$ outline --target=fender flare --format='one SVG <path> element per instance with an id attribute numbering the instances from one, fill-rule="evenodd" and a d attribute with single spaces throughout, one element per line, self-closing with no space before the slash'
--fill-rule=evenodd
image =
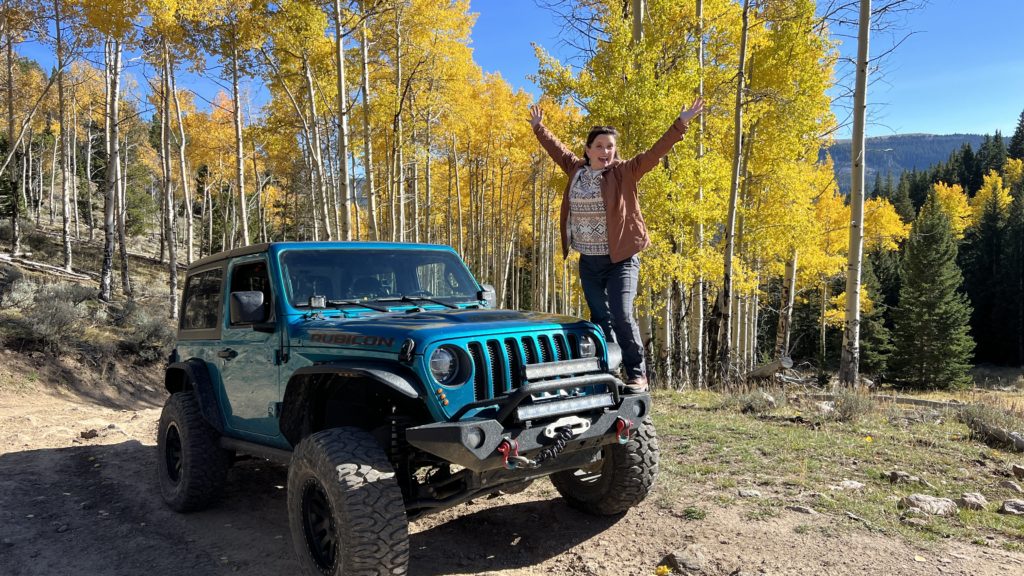
<path id="1" fill-rule="evenodd" d="M 223 415 L 210 373 L 205 362 L 198 358 L 192 358 L 186 361 L 170 363 L 165 372 L 165 388 L 172 394 L 190 389 L 194 391 L 200 408 L 200 412 L 204 420 L 209 424 L 221 435 L 224 431 L 224 422 Z"/>
<path id="2" fill-rule="evenodd" d="M 418 389 L 415 376 L 408 370 L 388 362 L 362 360 L 331 362 L 304 367 L 295 371 L 289 379 L 282 400 L 282 406 L 279 423 L 280 430 L 293 446 L 297 444 L 301 438 L 313 431 L 307 428 L 312 424 L 308 410 L 308 403 L 318 394 L 326 390 L 324 381 L 314 383 L 317 376 L 327 376 L 338 377 L 344 380 L 361 380 L 379 384 L 389 392 L 394 393 L 405 400 L 414 402 L 422 400 L 422 394 Z"/>

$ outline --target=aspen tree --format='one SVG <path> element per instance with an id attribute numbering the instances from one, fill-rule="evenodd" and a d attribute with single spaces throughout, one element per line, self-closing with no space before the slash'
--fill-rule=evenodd
<path id="1" fill-rule="evenodd" d="M 724 270 L 720 299 L 721 321 L 719 333 L 717 377 L 720 384 L 726 383 L 731 377 L 734 361 L 730 347 L 729 337 L 734 328 L 731 316 L 733 281 L 733 265 L 737 202 L 740 184 L 740 166 L 742 154 L 743 108 L 746 54 L 749 24 L 749 0 L 743 0 L 742 24 L 734 115 L 733 160 L 733 174 L 730 187 L 729 208 L 726 223 L 725 239 Z"/>
<path id="2" fill-rule="evenodd" d="M 865 169 L 865 131 L 867 79 L 868 74 L 871 9 L 871 0 L 860 0 L 860 11 L 858 27 L 858 46 L 855 88 L 852 142 L 853 149 L 851 156 L 853 160 L 851 197 L 850 202 L 852 216 L 850 225 L 846 290 L 846 317 L 838 382 L 847 387 L 855 385 L 858 378 L 860 355 L 860 308 L 861 266 L 863 255 L 863 236 Z"/>

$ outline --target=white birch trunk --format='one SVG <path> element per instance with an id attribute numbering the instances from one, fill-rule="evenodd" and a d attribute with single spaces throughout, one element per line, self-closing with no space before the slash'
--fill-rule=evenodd
<path id="1" fill-rule="evenodd" d="M 743 125 L 742 112 L 745 83 L 746 52 L 749 20 L 749 0 L 743 0 L 742 27 L 734 114 L 733 165 L 728 213 L 725 235 L 726 244 L 724 252 L 724 272 L 722 290 L 722 316 L 720 325 L 717 376 L 721 384 L 732 376 L 734 360 L 731 348 L 730 337 L 735 329 L 732 321 L 733 261 L 735 244 L 737 203 L 740 184 L 742 149 L 742 135 Z"/>
<path id="2" fill-rule="evenodd" d="M 871 0 L 860 0 L 857 66 L 855 85 L 851 158 L 853 162 L 850 205 L 851 211 L 851 222 L 849 233 L 848 266 L 846 288 L 846 313 L 839 376 L 840 384 L 849 387 L 856 383 L 859 371 L 860 303 L 861 270 L 863 254 L 864 192 L 865 168 L 865 131 L 867 76 L 868 72 Z"/>
<path id="3" fill-rule="evenodd" d="M 370 95 L 368 45 L 367 23 L 364 15 L 364 19 L 361 25 L 361 49 L 362 71 L 364 160 L 365 192 L 367 196 L 368 210 L 367 216 L 370 239 L 376 241 L 380 239 L 377 210 L 376 191 L 374 184 L 373 161 L 373 150 L 371 136 L 370 111 Z"/>
<path id="4" fill-rule="evenodd" d="M 244 182 L 244 155 L 242 133 L 242 112 L 240 100 L 239 81 L 239 56 L 237 46 L 234 46 L 232 52 L 231 70 L 232 80 L 233 115 L 235 136 L 235 163 L 237 194 L 238 194 L 241 225 L 241 246 L 248 246 L 250 241 L 247 212 L 247 205 Z M 233 38 L 234 43 L 238 38 Z"/>

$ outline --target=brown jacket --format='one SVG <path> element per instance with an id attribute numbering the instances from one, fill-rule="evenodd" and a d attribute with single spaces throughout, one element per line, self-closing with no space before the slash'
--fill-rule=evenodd
<path id="1" fill-rule="evenodd" d="M 662 157 L 668 153 L 676 142 L 680 141 L 687 130 L 687 125 L 677 118 L 662 137 L 649 149 L 628 160 L 613 160 L 602 179 L 601 191 L 606 207 L 606 219 L 610 257 L 612 262 L 619 262 L 628 259 L 650 245 L 650 239 L 640 210 L 637 183 L 640 178 L 655 167 Z M 569 247 L 567 225 L 569 214 L 569 195 L 573 177 L 584 164 L 584 160 L 574 154 L 567 148 L 542 124 L 538 124 L 533 130 L 542 146 L 556 163 L 569 175 L 569 181 L 564 192 L 561 207 L 560 224 L 563 258 L 568 256 Z"/>

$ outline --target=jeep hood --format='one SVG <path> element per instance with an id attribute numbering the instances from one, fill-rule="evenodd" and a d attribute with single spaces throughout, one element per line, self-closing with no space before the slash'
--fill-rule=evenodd
<path id="1" fill-rule="evenodd" d="M 343 346 L 398 351 L 407 338 L 414 339 L 417 350 L 422 350 L 422 344 L 466 337 L 517 334 L 562 330 L 585 330 L 590 324 L 578 318 L 537 312 L 505 310 L 434 310 L 418 312 L 398 312 L 353 318 L 341 316 L 300 320 L 290 325 L 290 338 L 292 346 Z"/>

